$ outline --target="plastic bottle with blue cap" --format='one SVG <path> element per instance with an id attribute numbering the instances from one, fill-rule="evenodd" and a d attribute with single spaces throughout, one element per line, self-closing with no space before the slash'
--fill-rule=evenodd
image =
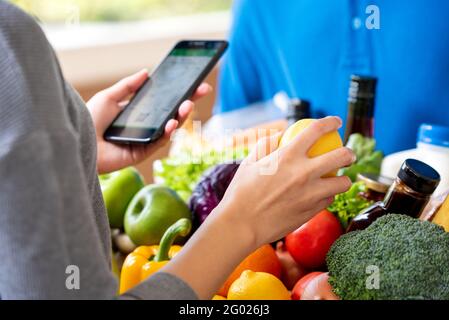
<path id="1" fill-rule="evenodd" d="M 441 181 L 439 186 L 435 193 L 438 194 L 449 190 L 449 127 L 429 124 L 422 124 L 419 129 L 416 148 L 395 153 L 385 157 L 382 164 L 381 175 L 392 178 L 396 177 L 401 166 L 405 160 L 410 158 L 422 161 L 428 164 L 437 170 L 441 176 Z"/>

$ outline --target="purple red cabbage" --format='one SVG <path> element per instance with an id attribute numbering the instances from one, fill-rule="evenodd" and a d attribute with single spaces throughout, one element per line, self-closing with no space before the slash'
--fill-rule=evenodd
<path id="1" fill-rule="evenodd" d="M 197 225 L 202 224 L 215 207 L 216 207 L 222 199 L 236 172 L 240 165 L 236 163 L 230 163 L 228 164 L 221 164 L 211 168 L 205 172 L 194 189 L 189 202 L 189 206 Z"/>

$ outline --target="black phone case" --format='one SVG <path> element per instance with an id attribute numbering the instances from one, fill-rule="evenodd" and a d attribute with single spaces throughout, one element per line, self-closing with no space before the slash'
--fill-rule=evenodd
<path id="1" fill-rule="evenodd" d="M 223 46 L 211 60 L 199 76 L 193 83 L 189 89 L 175 105 L 172 112 L 168 116 L 164 121 L 162 126 L 156 131 L 151 136 L 149 141 L 139 141 L 136 139 L 131 139 L 127 140 L 126 137 L 117 137 L 108 135 L 109 127 L 106 131 L 104 135 L 105 140 L 110 141 L 115 143 L 130 144 L 143 144 L 145 145 L 156 141 L 161 138 L 164 133 L 167 122 L 171 119 L 176 119 L 179 109 L 182 103 L 192 97 L 199 85 L 204 81 L 207 76 L 213 69 L 220 59 L 226 50 L 228 46 L 228 41 L 223 41 Z M 113 124 L 118 117 L 119 117 L 121 113 L 114 119 Z M 171 51 L 175 49 L 177 45 L 175 45 Z M 182 42 L 191 40 L 183 40 Z M 203 41 L 209 41 L 207 40 L 200 40 Z M 140 89 L 135 93 L 137 94 Z M 132 100 L 128 103 L 131 104 Z M 163 62 L 167 58 L 164 58 Z M 156 67 L 155 71 L 158 69 Z"/>

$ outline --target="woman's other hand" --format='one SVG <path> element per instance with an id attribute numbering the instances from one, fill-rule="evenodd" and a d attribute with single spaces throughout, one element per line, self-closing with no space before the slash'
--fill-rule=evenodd
<path id="1" fill-rule="evenodd" d="M 124 145 L 116 144 L 106 141 L 103 136 L 106 130 L 112 122 L 123 109 L 129 101 L 129 99 L 142 85 L 148 78 L 148 70 L 143 70 L 121 80 L 111 87 L 99 92 L 86 103 L 92 116 L 96 131 L 97 143 L 97 165 L 99 174 L 115 171 L 128 166 L 137 164 L 144 160 L 154 152 L 168 142 L 172 133 L 186 120 L 194 105 L 193 101 L 206 95 L 213 89 L 207 84 L 203 83 L 197 90 L 191 100 L 184 101 L 179 109 L 177 119 L 172 119 L 167 122 L 164 135 L 157 142 L 146 145 Z"/>
<path id="2" fill-rule="evenodd" d="M 342 122 L 338 117 L 328 117 L 316 121 L 296 137 L 296 139 L 283 148 L 278 148 L 279 136 L 275 136 L 261 140 L 250 156 L 243 162 L 227 190 L 223 199 L 215 211 L 225 219 L 233 221 L 237 229 L 240 227 L 240 233 L 252 236 L 253 249 L 270 242 L 277 241 L 303 224 L 317 213 L 331 204 L 335 195 L 347 191 L 352 184 L 347 176 L 322 178 L 328 173 L 351 164 L 355 161 L 355 156 L 350 149 L 343 147 L 314 158 L 309 158 L 307 154 L 312 145 L 323 135 L 341 128 Z"/>

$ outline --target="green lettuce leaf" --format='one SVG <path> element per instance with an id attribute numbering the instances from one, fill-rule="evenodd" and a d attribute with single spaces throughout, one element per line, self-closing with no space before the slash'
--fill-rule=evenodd
<path id="1" fill-rule="evenodd" d="M 347 192 L 336 195 L 333 203 L 328 208 L 329 211 L 333 213 L 337 216 L 341 223 L 343 228 L 346 229 L 352 219 L 356 216 L 363 210 L 373 203 L 360 195 L 360 194 L 366 191 L 366 185 L 362 182 L 355 182 Z"/>
<path id="2" fill-rule="evenodd" d="M 375 139 L 371 138 L 367 138 L 358 133 L 351 135 L 346 145 L 349 148 L 353 150 L 357 157 L 357 161 L 349 167 L 340 169 L 338 174 L 347 176 L 354 182 L 355 182 L 359 173 L 367 173 L 380 174 L 381 166 L 383 158 L 383 152 L 375 150 L 376 144 Z"/>

